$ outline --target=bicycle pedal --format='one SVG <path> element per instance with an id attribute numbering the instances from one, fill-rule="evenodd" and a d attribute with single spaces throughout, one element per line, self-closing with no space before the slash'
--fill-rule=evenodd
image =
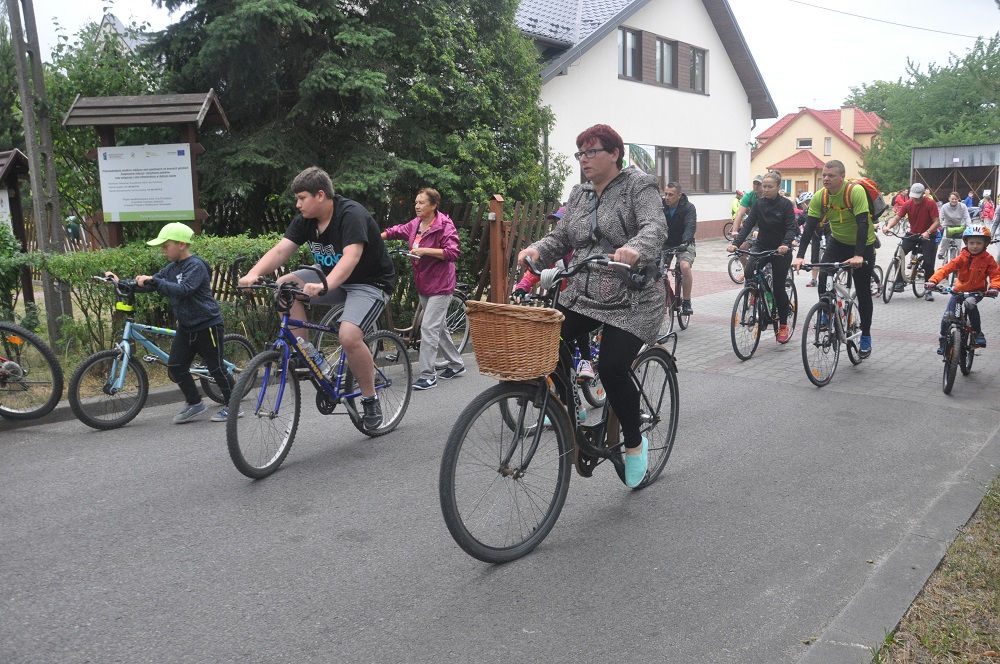
<path id="1" fill-rule="evenodd" d="M 158 362 L 160 360 L 156 356 L 147 354 L 143 356 L 142 360 L 146 363 L 153 364 Z M 194 368 L 199 368 L 197 367 L 191 367 Z"/>

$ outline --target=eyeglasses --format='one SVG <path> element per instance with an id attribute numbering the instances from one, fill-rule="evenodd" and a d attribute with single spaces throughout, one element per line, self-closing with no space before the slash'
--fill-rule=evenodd
<path id="1" fill-rule="evenodd" d="M 609 152 L 606 148 L 592 148 L 587 150 L 574 153 L 574 157 L 578 162 L 582 157 L 586 157 L 588 159 L 593 159 L 597 153 L 602 152 Z"/>

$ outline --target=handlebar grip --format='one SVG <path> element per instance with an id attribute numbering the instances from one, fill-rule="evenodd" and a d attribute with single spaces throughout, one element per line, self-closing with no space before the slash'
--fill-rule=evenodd
<path id="1" fill-rule="evenodd" d="M 326 275 L 315 265 L 303 266 L 298 269 L 303 270 L 310 270 L 318 276 L 321 284 L 322 284 L 322 291 L 316 296 L 319 297 L 325 295 L 328 291 L 328 287 L 326 281 Z"/>
<path id="2" fill-rule="evenodd" d="M 239 288 L 239 279 L 238 277 L 239 273 L 238 268 L 240 264 L 245 260 L 246 256 L 238 256 L 234 259 L 230 268 L 229 279 L 230 282 L 234 287 Z"/>

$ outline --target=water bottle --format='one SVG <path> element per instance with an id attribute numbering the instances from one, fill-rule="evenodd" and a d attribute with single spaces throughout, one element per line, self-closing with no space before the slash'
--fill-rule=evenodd
<path id="1" fill-rule="evenodd" d="M 327 361 L 325 357 L 309 342 L 304 340 L 300 337 L 297 337 L 298 344 L 303 352 L 315 363 L 317 367 L 324 376 L 329 377 L 332 370 L 332 366 Z"/>
<path id="2" fill-rule="evenodd" d="M 768 309 L 768 312 L 773 311 L 774 308 L 773 297 L 772 293 L 768 290 L 769 291 L 765 291 L 765 297 Z"/>

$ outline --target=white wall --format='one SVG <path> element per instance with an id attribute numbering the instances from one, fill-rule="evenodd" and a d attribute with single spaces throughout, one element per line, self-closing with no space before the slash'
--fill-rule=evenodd
<path id="1" fill-rule="evenodd" d="M 632 143 L 734 152 L 734 188 L 747 189 L 751 177 L 749 149 L 751 114 L 747 95 L 726 53 L 724 46 L 700 0 L 652 0 L 623 24 L 708 50 L 708 96 L 631 81 L 618 79 L 617 48 L 617 30 L 613 31 L 569 67 L 567 75 L 556 77 L 542 87 L 542 103 L 551 106 L 557 122 L 549 138 L 549 145 L 555 152 L 565 154 L 573 169 L 565 184 L 563 200 L 580 177 L 578 166 L 572 156 L 576 149 L 575 138 L 581 131 L 594 124 L 605 123 L 616 129 L 626 143 Z M 700 221 L 730 217 L 732 193 L 688 195 L 698 208 Z M 688 169 L 690 164 L 678 164 L 679 168 Z"/>

